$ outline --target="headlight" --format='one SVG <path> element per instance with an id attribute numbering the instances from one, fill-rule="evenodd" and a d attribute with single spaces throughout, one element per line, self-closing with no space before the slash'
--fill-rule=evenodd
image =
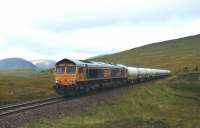
<path id="1" fill-rule="evenodd" d="M 56 79 L 55 83 L 59 83 L 58 79 L 57 81 Z"/>

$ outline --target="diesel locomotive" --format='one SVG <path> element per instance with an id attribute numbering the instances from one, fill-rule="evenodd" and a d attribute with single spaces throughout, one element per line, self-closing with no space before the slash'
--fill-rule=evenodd
<path id="1" fill-rule="evenodd" d="M 122 65 L 117 65 L 107 64 L 102 62 L 98 62 L 83 60 L 76 60 L 64 59 L 59 61 L 58 61 L 55 66 L 55 85 L 53 86 L 55 90 L 59 95 L 63 95 L 64 96 L 78 94 L 82 93 L 86 93 L 92 90 L 114 87 L 122 85 L 126 85 L 128 83 L 134 83 L 148 80 L 162 77 L 166 76 L 170 74 L 170 70 L 151 69 L 143 68 L 129 67 Z"/>

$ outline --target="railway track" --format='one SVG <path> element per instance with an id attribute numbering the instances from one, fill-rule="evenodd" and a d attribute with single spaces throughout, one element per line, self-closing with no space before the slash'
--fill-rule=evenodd
<path id="1" fill-rule="evenodd" d="M 64 97 L 51 97 L 53 98 L 48 98 L 40 100 L 30 101 L 18 104 L 11 105 L 2 107 L 0 109 L 0 118 L 3 117 L 17 113 L 28 110 L 41 107 L 47 105 L 56 103 L 61 102 L 65 100 Z"/>

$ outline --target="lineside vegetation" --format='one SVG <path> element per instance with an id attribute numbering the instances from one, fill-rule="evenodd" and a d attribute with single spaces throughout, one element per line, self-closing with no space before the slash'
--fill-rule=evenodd
<path id="1" fill-rule="evenodd" d="M 78 115 L 72 117 L 68 116 L 57 119 L 42 119 L 36 120 L 30 123 L 25 125 L 24 128 L 54 128 L 52 127 L 60 128 L 64 128 L 68 127 L 75 128 L 120 128 L 125 127 L 130 128 L 134 127 L 139 128 L 171 128 L 175 127 L 188 128 L 192 128 L 200 126 L 200 96 L 200 78 L 200 73 L 196 72 L 189 72 L 187 73 L 181 73 L 165 80 L 156 81 L 152 83 L 146 83 L 146 85 L 127 92 L 124 96 L 111 98 L 109 101 L 103 101 L 93 107 L 93 109 L 87 112 L 83 112 Z"/>

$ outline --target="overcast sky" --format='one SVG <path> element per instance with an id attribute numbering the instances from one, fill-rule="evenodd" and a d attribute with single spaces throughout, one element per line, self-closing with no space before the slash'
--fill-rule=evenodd
<path id="1" fill-rule="evenodd" d="M 0 59 L 11 57 L 21 57 L 29 60 L 36 59 L 51 59 L 58 60 L 63 58 L 80 59 L 85 59 L 93 56 L 112 53 L 136 47 L 155 42 L 172 39 L 198 34 L 200 34 L 200 0 L 15 0 L 0 0 Z"/>

